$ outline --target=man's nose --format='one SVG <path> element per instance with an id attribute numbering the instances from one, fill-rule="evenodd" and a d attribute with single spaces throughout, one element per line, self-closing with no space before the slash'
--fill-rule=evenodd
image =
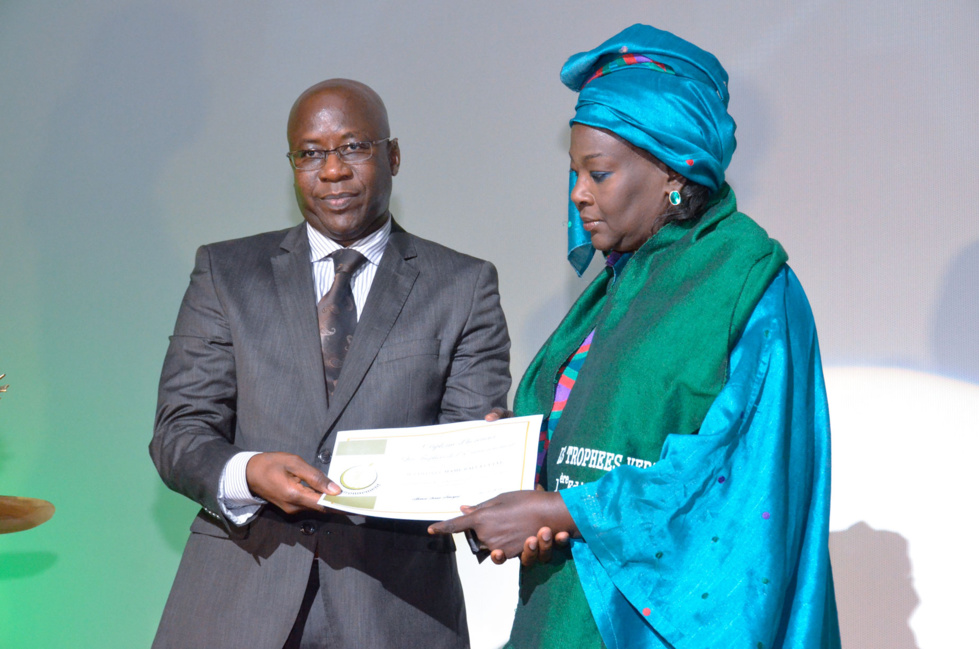
<path id="1" fill-rule="evenodd" d="M 351 169 L 349 165 L 345 163 L 338 152 L 334 151 L 329 151 L 318 173 L 320 178 L 325 181 L 331 182 L 349 177 L 351 174 Z"/>

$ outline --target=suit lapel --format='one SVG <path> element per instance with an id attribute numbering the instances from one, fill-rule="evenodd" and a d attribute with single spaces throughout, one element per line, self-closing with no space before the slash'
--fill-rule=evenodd
<path id="1" fill-rule="evenodd" d="M 304 223 L 287 233 L 281 244 L 282 253 L 270 258 L 288 347 L 292 350 L 296 372 L 300 374 L 303 386 L 308 386 L 308 393 L 303 401 L 316 410 L 317 418 L 325 418 L 327 414 L 326 389 L 315 305 L 315 289 L 313 283 L 308 240 Z"/>
<path id="2" fill-rule="evenodd" d="M 373 281 L 350 348 L 329 407 L 326 430 L 330 431 L 357 390 L 400 314 L 418 275 L 418 271 L 411 261 L 416 254 L 409 235 L 394 222 L 391 236 Z"/>

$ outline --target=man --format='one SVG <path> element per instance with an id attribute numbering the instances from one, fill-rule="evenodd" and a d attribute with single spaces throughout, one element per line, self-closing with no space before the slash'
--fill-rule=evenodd
<path id="1" fill-rule="evenodd" d="M 386 110 L 379 96 L 362 83 L 332 79 L 311 87 L 298 98 L 288 118 L 288 136 L 296 194 L 305 223 L 295 228 L 202 247 L 179 314 L 162 373 L 151 456 L 167 486 L 201 503 L 153 647 L 250 647 L 468 647 L 465 612 L 451 542 L 428 536 L 423 523 L 346 516 L 316 505 L 320 494 L 340 492 L 326 477 L 337 430 L 425 425 L 479 418 L 504 403 L 510 383 L 508 367 L 509 342 L 492 265 L 405 233 L 388 213 L 392 181 L 400 166 L 400 148 L 390 134 Z"/>

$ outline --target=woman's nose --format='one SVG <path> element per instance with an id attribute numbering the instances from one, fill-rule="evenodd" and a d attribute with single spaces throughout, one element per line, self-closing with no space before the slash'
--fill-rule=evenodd
<path id="1" fill-rule="evenodd" d="M 579 210 L 584 206 L 591 203 L 591 194 L 587 191 L 581 178 L 580 177 L 575 179 L 575 181 L 570 193 L 570 197 L 572 201 Z"/>

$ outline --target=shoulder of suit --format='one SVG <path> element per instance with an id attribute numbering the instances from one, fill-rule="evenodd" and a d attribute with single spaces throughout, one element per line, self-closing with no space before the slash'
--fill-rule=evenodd
<path id="1" fill-rule="evenodd" d="M 266 256 L 274 254 L 281 249 L 283 242 L 291 235 L 295 237 L 304 233 L 296 231 L 303 229 L 304 223 L 299 225 L 277 231 L 273 231 L 207 244 L 203 247 L 208 249 L 213 254 L 247 254 L 251 253 Z"/>
<path id="2" fill-rule="evenodd" d="M 403 231 L 391 233 L 391 240 L 396 246 L 400 243 L 412 248 L 420 259 L 430 263 L 439 263 L 462 268 L 469 267 L 477 268 L 490 262 L 458 251 L 441 244 Z M 402 248 L 407 247 L 402 244 Z"/>

